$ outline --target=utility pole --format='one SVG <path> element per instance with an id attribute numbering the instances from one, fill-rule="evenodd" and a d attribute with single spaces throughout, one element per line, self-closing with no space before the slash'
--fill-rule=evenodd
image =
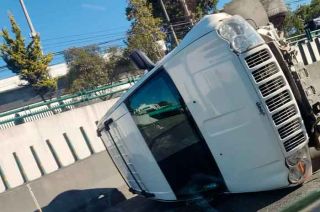
<path id="1" fill-rule="evenodd" d="M 35 29 L 32 23 L 31 19 L 29 15 L 26 7 L 24 3 L 24 0 L 19 0 L 25 16 L 29 27 L 31 32 L 31 34 L 30 34 L 32 38 L 36 37 L 38 34 L 35 30 Z"/>
<path id="2" fill-rule="evenodd" d="M 178 40 L 175 32 L 169 17 L 164 4 L 163 1 L 164 0 L 160 0 L 161 6 L 164 13 L 167 21 L 169 25 L 172 35 L 176 45 L 178 45 L 179 41 Z"/>
<path id="3" fill-rule="evenodd" d="M 191 14 L 189 10 L 185 0 L 179 0 L 182 5 L 182 6 L 184 10 L 185 15 L 188 19 L 191 25 L 193 26 L 194 24 L 193 20 L 191 16 Z"/>

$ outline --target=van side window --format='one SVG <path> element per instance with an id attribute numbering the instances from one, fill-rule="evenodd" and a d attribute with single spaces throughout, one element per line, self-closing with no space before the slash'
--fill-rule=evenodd
<path id="1" fill-rule="evenodd" d="M 216 178 L 219 174 L 213 158 L 202 137 L 200 136 L 193 120 L 188 113 L 187 109 L 180 94 L 166 71 L 163 69 L 150 78 L 127 99 L 126 104 L 132 116 L 146 143 L 174 192 L 178 196 L 192 195 L 195 191 L 199 192 L 204 187 L 212 183 L 217 186 Z M 191 187 L 196 186 L 196 188 Z"/>

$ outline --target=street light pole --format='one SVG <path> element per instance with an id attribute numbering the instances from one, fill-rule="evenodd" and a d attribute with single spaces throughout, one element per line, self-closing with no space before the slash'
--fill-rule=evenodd
<path id="1" fill-rule="evenodd" d="M 185 15 L 189 20 L 190 23 L 193 27 L 194 23 L 193 20 L 191 16 L 191 14 L 189 10 L 185 0 L 180 0 L 181 5 L 182 4 L 184 11 Z"/>
<path id="2" fill-rule="evenodd" d="M 162 0 L 160 0 L 161 6 L 164 13 L 167 21 L 169 25 L 172 35 L 176 45 L 178 45 L 178 43 L 179 43 L 175 32 L 171 22 L 169 16 L 167 12 L 164 4 Z"/>
<path id="3" fill-rule="evenodd" d="M 36 32 L 31 20 L 31 19 L 29 15 L 26 7 L 24 3 L 24 0 L 19 0 L 25 16 L 27 20 L 27 22 L 31 32 L 31 34 L 30 34 L 32 38 L 33 38 L 39 34 Z"/>

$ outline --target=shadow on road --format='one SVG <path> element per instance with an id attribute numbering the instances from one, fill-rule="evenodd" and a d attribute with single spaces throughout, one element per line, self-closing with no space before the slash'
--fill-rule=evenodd
<path id="1" fill-rule="evenodd" d="M 298 188 L 287 188 L 287 189 L 265 192 L 254 193 L 238 194 L 232 194 L 216 196 L 208 194 L 205 198 L 196 201 L 182 202 L 176 203 L 160 202 L 146 199 L 142 197 L 137 196 L 121 203 L 104 211 L 113 212 L 124 212 L 128 211 L 133 212 L 188 212 L 203 211 L 207 212 L 222 211 L 256 211 L 264 208 L 273 203 L 278 201 L 286 196 Z"/>
<path id="2" fill-rule="evenodd" d="M 125 196 L 117 189 L 113 188 L 101 188 L 99 189 L 76 190 L 72 190 L 64 192 L 55 197 L 48 205 L 42 208 L 43 212 L 55 212 L 59 211 L 68 212 L 91 212 L 102 211 L 107 209 L 113 206 L 117 205 L 117 204 L 126 200 Z"/>
<path id="3" fill-rule="evenodd" d="M 104 211 L 117 212 L 127 211 L 134 212 L 184 212 L 203 211 L 207 212 L 216 211 L 256 211 L 260 210 L 267 211 L 277 211 L 287 207 L 293 203 L 300 200 L 308 194 L 319 188 L 320 182 L 320 172 L 318 171 L 320 167 L 320 152 L 312 149 L 311 153 L 312 157 L 313 169 L 315 173 L 303 186 L 299 186 L 277 190 L 262 192 L 235 194 L 226 194 L 217 196 L 213 194 L 207 194 L 206 197 L 199 201 L 174 203 L 167 203 L 150 200 L 140 197 L 135 197 L 120 203 L 114 207 L 112 207 Z"/>
<path id="4" fill-rule="evenodd" d="M 205 197 L 197 201 L 181 202 L 176 203 L 172 202 L 161 202 L 144 198 L 140 196 L 135 196 L 128 199 L 117 189 L 113 188 L 98 189 L 78 190 L 71 190 L 60 194 L 51 202 L 46 207 L 42 208 L 44 212 L 53 211 L 66 211 L 93 212 L 97 211 L 112 212 L 198 212 L 202 211 L 206 212 L 223 211 L 244 211 L 248 212 L 261 210 L 266 211 L 277 211 L 284 208 L 301 199 L 311 192 L 317 190 L 320 186 L 320 171 L 318 171 L 320 166 L 320 152 L 312 150 L 311 153 L 313 161 L 313 165 L 315 174 L 302 186 L 264 192 L 218 195 L 208 193 Z"/>
<path id="5" fill-rule="evenodd" d="M 220 198 L 215 201 L 213 201 L 211 205 L 217 209 L 219 211 L 244 211 L 248 212 L 253 211 L 257 211 L 262 209 L 274 203 L 283 199 L 289 194 L 293 192 L 299 188 L 300 187 L 296 187 L 292 188 L 287 188 L 279 190 L 270 191 L 264 192 L 246 193 L 238 194 L 233 194 L 221 196 Z"/>

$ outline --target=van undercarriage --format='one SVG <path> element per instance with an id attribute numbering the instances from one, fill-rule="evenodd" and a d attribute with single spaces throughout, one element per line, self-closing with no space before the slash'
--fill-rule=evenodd
<path id="1" fill-rule="evenodd" d="M 315 147 L 316 149 L 320 149 L 320 126 L 319 122 L 320 118 L 320 75 L 317 64 L 313 64 L 306 66 L 300 63 L 297 63 L 295 58 L 296 54 L 295 50 L 292 47 L 288 52 L 287 48 L 279 48 L 276 42 L 269 42 L 268 45 L 277 59 L 285 75 L 292 90 L 299 107 L 301 114 L 303 118 L 306 129 L 310 138 L 309 145 L 311 147 Z"/>

